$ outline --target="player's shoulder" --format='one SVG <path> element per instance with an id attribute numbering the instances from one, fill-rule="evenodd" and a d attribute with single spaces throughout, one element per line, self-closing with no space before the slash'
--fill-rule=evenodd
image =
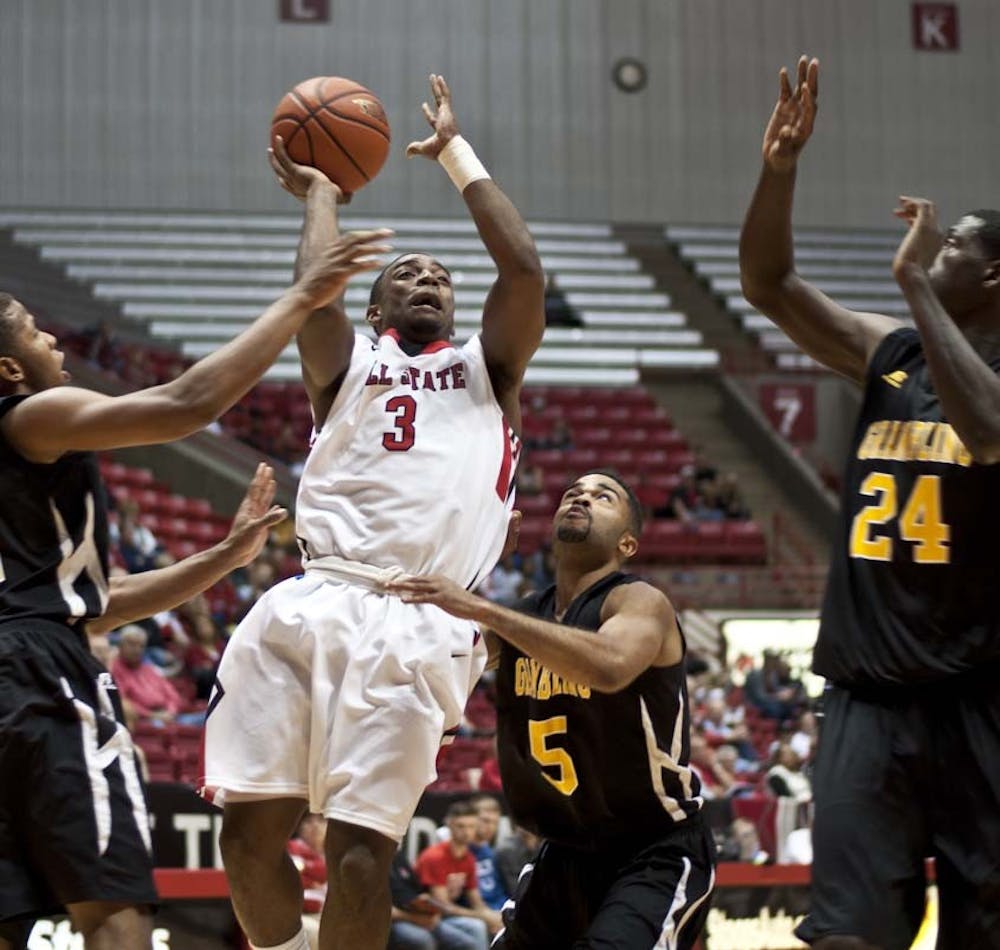
<path id="1" fill-rule="evenodd" d="M 630 574 L 620 574 L 614 578 L 614 583 L 609 585 L 602 612 L 606 616 L 624 610 L 654 611 L 673 614 L 673 607 L 665 592 L 648 581 L 636 575 Z"/>
<path id="2" fill-rule="evenodd" d="M 867 375 L 869 382 L 876 380 L 887 374 L 898 370 L 904 365 L 923 358 L 923 346 L 918 332 L 914 327 L 902 326 L 887 333 L 875 348 L 869 361 Z"/>

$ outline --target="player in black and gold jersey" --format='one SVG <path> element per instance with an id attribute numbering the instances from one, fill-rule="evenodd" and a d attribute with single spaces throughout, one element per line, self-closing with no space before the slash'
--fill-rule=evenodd
<path id="1" fill-rule="evenodd" d="M 593 471 L 574 482 L 563 496 L 554 520 L 555 586 L 529 597 L 513 611 L 492 603 L 442 578 L 410 578 L 390 587 L 408 601 L 434 603 L 453 615 L 478 621 L 491 638 L 491 654 L 497 658 L 498 746 L 503 787 L 516 822 L 546 839 L 530 873 L 523 873 L 513 903 L 504 910 L 505 928 L 492 946 L 506 950 L 556 950 L 581 947 L 633 950 L 692 947 L 705 921 L 714 878 L 715 847 L 703 818 L 699 779 L 688 765 L 690 716 L 687 702 L 683 637 L 670 603 L 662 592 L 621 569 L 638 548 L 642 512 L 631 491 L 611 473 Z"/>
<path id="2" fill-rule="evenodd" d="M 0 293 L 0 950 L 21 950 L 35 918 L 65 908 L 90 948 L 150 948 L 150 905 L 154 900 L 148 820 L 131 744 L 111 677 L 89 652 L 85 636 L 146 617 L 186 601 L 259 553 L 269 527 L 285 515 L 271 506 L 275 486 L 270 468 L 260 466 L 227 540 L 170 567 L 109 581 L 106 510 L 95 451 L 172 441 L 200 429 L 233 405 L 260 377 L 315 311 L 340 295 L 350 275 L 377 266 L 368 255 L 381 250 L 369 234 L 341 238 L 240 336 L 167 384 L 113 398 L 68 385 L 55 337 L 40 330 L 26 306 Z"/>
<path id="3" fill-rule="evenodd" d="M 911 310 L 916 329 L 883 315 L 849 312 L 803 281 L 794 270 L 790 219 L 797 158 L 813 130 L 819 63 L 800 59 L 795 89 L 782 69 L 779 100 L 764 136 L 764 169 L 743 227 L 740 251 L 744 295 L 815 359 L 858 383 L 865 391 L 844 480 L 841 529 L 834 551 L 813 668 L 828 679 L 824 724 L 814 782 L 816 802 L 812 909 L 799 934 L 823 950 L 909 948 L 921 922 L 925 889 L 924 858 L 934 856 L 940 897 L 940 947 L 1000 948 L 1000 607 L 997 550 L 1000 528 L 1000 212 L 968 212 L 942 237 L 931 202 L 903 197 L 895 213 L 910 225 L 892 268 Z"/>

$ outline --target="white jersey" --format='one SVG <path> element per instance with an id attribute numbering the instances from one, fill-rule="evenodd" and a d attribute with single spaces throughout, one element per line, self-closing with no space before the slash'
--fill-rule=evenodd
<path id="1" fill-rule="evenodd" d="M 408 573 L 442 573 L 468 589 L 482 581 L 500 556 L 513 503 L 513 480 L 520 447 L 495 398 L 478 334 L 460 349 L 444 341 L 428 345 L 416 357 L 405 354 L 391 330 L 376 341 L 357 335 L 347 373 L 329 413 L 315 437 L 301 477 L 296 509 L 296 530 L 306 561 L 330 555 L 383 568 L 399 568 Z"/>

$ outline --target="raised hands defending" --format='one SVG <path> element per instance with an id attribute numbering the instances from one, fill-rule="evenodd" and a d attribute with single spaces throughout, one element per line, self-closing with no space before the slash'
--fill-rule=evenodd
<path id="1" fill-rule="evenodd" d="M 295 289 L 306 295 L 314 310 L 323 307 L 338 297 L 344 290 L 350 278 L 361 272 L 379 269 L 383 263 L 376 255 L 391 252 L 391 246 L 381 243 L 395 232 L 387 228 L 368 231 L 348 232 L 318 253 L 296 282 Z"/>
<path id="2" fill-rule="evenodd" d="M 433 131 L 432 135 L 424 140 L 411 142 L 406 148 L 406 157 L 422 156 L 435 161 L 441 151 L 452 139 L 460 134 L 451 106 L 451 92 L 443 76 L 430 74 L 430 85 L 436 108 L 436 113 L 425 101 L 422 105 L 422 111 Z"/>
<path id="3" fill-rule="evenodd" d="M 765 131 L 762 151 L 764 161 L 773 171 L 786 172 L 794 168 L 799 155 L 812 133 L 817 108 L 819 63 L 817 59 L 801 56 L 798 62 L 796 87 L 792 89 L 787 68 L 782 67 L 779 80 L 779 98 Z"/>
<path id="4" fill-rule="evenodd" d="M 941 247 L 943 238 L 939 228 L 935 204 L 927 199 L 904 196 L 899 196 L 899 206 L 892 211 L 895 216 L 907 222 L 909 229 L 902 241 L 893 262 L 893 273 L 898 278 L 908 265 L 915 265 L 926 271 L 929 268 Z"/>

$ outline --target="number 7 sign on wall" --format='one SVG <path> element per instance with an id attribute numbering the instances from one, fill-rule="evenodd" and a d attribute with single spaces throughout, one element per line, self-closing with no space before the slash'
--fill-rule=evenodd
<path id="1" fill-rule="evenodd" d="M 759 389 L 760 404 L 765 414 L 776 430 L 788 441 L 797 445 L 814 441 L 816 437 L 815 390 L 813 385 L 806 383 L 787 384 L 783 383 L 763 383 Z"/>

